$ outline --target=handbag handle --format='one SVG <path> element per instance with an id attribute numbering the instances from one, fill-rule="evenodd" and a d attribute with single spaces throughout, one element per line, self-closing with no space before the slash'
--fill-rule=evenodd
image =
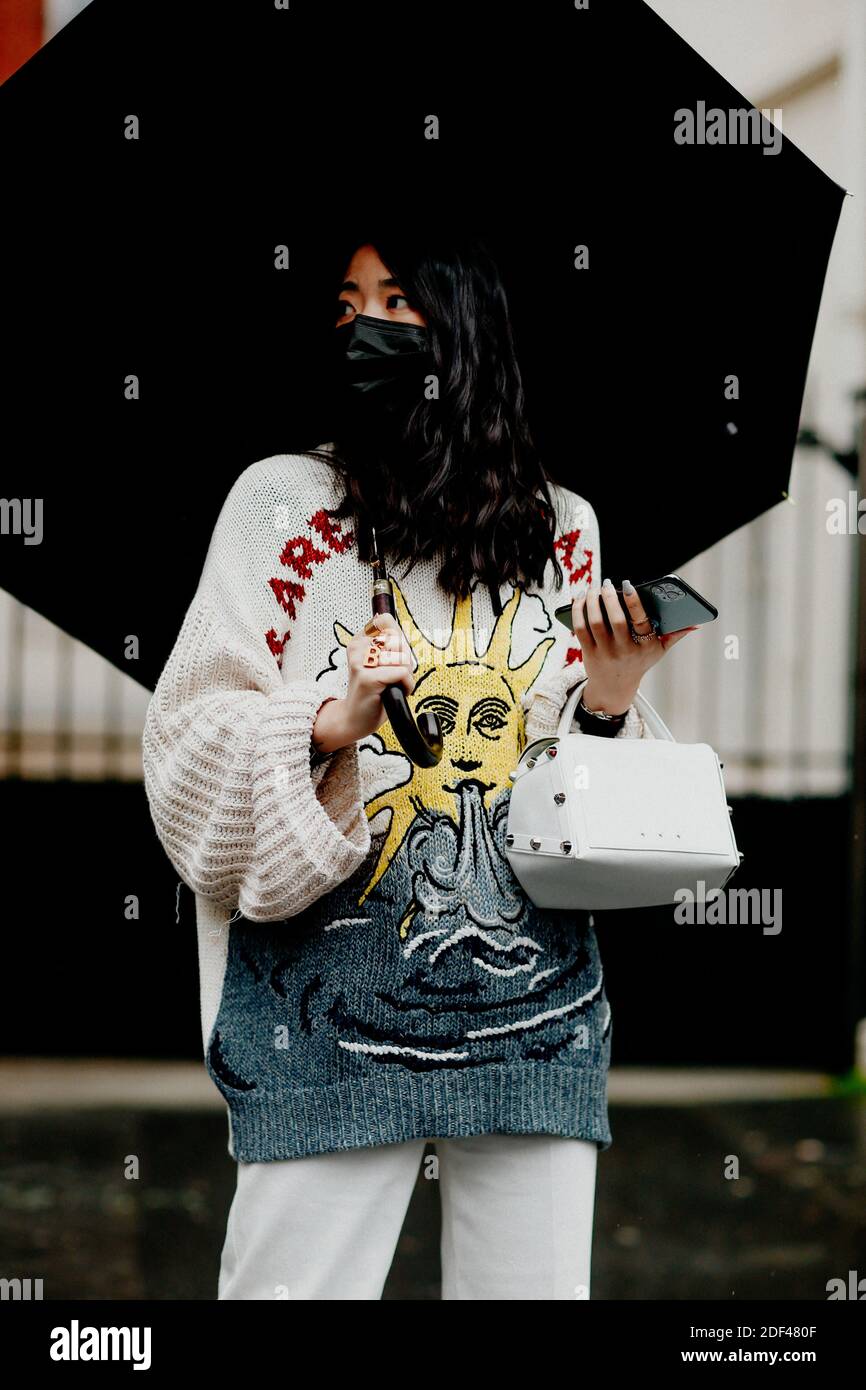
<path id="1" fill-rule="evenodd" d="M 655 737 L 675 741 L 673 734 L 647 699 L 638 690 L 634 699 L 634 705 Z M 571 726 L 582 688 L 588 677 L 583 677 L 570 693 L 562 712 L 556 735 L 560 740 L 572 732 Z M 578 727 L 573 732 L 583 735 L 583 731 Z"/>

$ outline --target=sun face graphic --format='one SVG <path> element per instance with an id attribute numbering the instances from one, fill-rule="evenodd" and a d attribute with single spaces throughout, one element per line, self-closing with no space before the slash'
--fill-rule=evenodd
<path id="1" fill-rule="evenodd" d="M 543 600 L 515 589 L 489 633 L 473 627 L 472 596 L 443 605 L 442 627 L 421 632 L 394 582 L 396 616 L 415 656 L 415 686 L 409 702 L 414 714 L 432 709 L 443 727 L 444 752 L 438 766 L 422 769 L 409 762 L 387 721 L 360 744 L 367 815 L 373 821 L 370 856 L 354 875 L 308 908 L 293 924 L 233 923 L 223 998 L 208 1052 L 209 1071 L 224 1095 L 287 1085 L 315 1089 L 325 1076 L 340 1081 L 385 1070 L 405 1079 L 493 1065 L 555 1061 L 559 1068 L 607 1065 L 610 1015 L 595 938 L 575 914 L 539 911 L 522 891 L 505 852 L 511 773 L 527 743 L 523 703 L 556 640 Z M 291 1047 L 274 1048 L 274 1029 L 283 1030 L 294 1025 Z M 351 632 L 335 623 L 336 632 L 343 657 Z M 252 1029 L 247 1022 L 260 1007 L 268 1021 Z"/>
<path id="2" fill-rule="evenodd" d="M 517 586 L 495 623 L 489 644 L 484 652 L 477 651 L 472 618 L 471 595 L 454 601 L 448 638 L 441 646 L 429 639 L 416 625 L 397 582 L 392 579 L 397 618 L 416 659 L 415 688 L 408 701 L 415 716 L 428 709 L 437 715 L 444 735 L 444 752 L 439 764 L 429 769 L 411 765 L 409 779 L 374 796 L 365 807 L 369 819 L 386 807 L 392 815 L 372 874 L 358 900 L 361 905 L 386 873 L 418 817 L 450 817 L 457 828 L 469 830 L 467 819 L 470 806 L 482 823 L 491 801 L 502 793 L 526 743 L 522 696 L 537 678 L 554 638 L 542 639 L 522 665 L 511 667 L 512 629 L 523 593 Z M 403 753 L 389 722 L 376 731 L 388 752 Z M 343 647 L 352 634 L 339 622 L 334 628 Z M 406 936 L 413 912 L 411 908 L 401 926 L 401 936 Z M 473 836 L 466 834 L 466 853 L 471 859 Z"/>

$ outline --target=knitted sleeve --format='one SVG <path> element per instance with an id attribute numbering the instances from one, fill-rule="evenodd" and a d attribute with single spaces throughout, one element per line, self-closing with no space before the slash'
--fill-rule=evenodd
<path id="1" fill-rule="evenodd" d="M 538 738 L 555 735 L 564 706 L 573 688 L 587 677 L 577 639 L 562 623 L 554 619 L 554 642 L 538 678 L 523 697 L 527 744 Z M 592 583 L 601 579 L 599 524 L 593 507 L 573 492 L 560 489 L 565 500 L 563 529 L 558 541 L 559 558 L 567 580 L 558 595 L 551 600 L 551 607 L 558 607 L 586 592 Z M 653 737 L 634 704 L 627 709 L 625 723 L 614 737 Z M 571 732 L 580 730 L 573 721 Z"/>
<path id="2" fill-rule="evenodd" d="M 156 833 L 182 880 L 196 892 L 256 922 L 269 922 L 296 915 L 350 876 L 366 857 L 372 840 L 362 800 L 357 743 L 338 750 L 316 768 L 310 768 L 311 733 L 319 708 L 335 692 L 323 682 L 298 678 L 285 679 L 263 641 L 268 619 L 256 583 L 250 583 L 262 498 L 251 497 L 243 474 L 229 497 L 215 528 L 202 579 L 146 711 L 142 748 L 145 789 Z"/>

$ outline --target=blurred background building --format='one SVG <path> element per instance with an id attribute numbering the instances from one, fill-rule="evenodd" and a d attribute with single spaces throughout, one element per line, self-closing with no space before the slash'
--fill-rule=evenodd
<path id="1" fill-rule="evenodd" d="M 790 499 L 683 567 L 683 576 L 715 601 L 721 621 L 679 645 L 675 659 L 652 671 L 642 686 L 682 740 L 705 739 L 724 751 L 726 785 L 732 794 L 835 797 L 848 791 L 851 776 L 857 537 L 827 534 L 827 504 L 857 489 L 857 443 L 866 386 L 866 4 L 855 0 L 650 0 L 650 6 L 760 110 L 782 109 L 782 132 L 851 195 L 843 207 L 818 321 L 790 487 Z M 739 637 L 739 659 L 725 659 L 724 638 L 730 633 Z M 767 228 L 753 229 L 772 257 L 772 237 Z"/>
<path id="2" fill-rule="evenodd" d="M 89 0 L 0 0 L 0 82 L 4 81 L 85 7 Z"/>

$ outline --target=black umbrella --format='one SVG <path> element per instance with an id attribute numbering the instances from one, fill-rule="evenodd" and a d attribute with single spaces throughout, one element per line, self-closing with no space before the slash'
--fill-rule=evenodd
<path id="1" fill-rule="evenodd" d="M 441 3 L 422 33 L 406 34 L 406 6 L 371 2 L 359 32 L 357 9 L 329 3 L 184 15 L 171 5 L 123 6 L 95 0 L 0 91 L 6 170 L 5 265 L 15 268 L 4 323 L 14 362 L 4 382 L 7 498 L 43 498 L 45 536 L 38 547 L 5 535 L 0 546 L 0 584 L 126 669 L 126 636 L 142 643 L 134 674 L 153 686 L 196 584 L 215 517 L 233 480 L 254 458 L 325 443 L 321 372 L 331 328 L 330 271 L 354 229 L 391 212 L 483 234 L 500 261 L 508 286 L 533 431 L 553 477 L 589 497 L 600 517 L 607 574 L 647 579 L 679 565 L 785 496 L 823 276 L 845 193 L 785 138 L 775 152 L 771 124 L 753 119 L 751 141 L 733 139 L 751 105 L 640 0 L 594 0 L 588 10 L 552 5 L 537 14 Z"/>

